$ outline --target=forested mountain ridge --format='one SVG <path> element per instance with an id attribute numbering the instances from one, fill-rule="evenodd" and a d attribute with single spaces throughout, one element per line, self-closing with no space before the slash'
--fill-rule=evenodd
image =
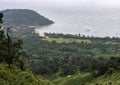
<path id="1" fill-rule="evenodd" d="M 5 25 L 10 26 L 36 26 L 49 25 L 55 22 L 53 22 L 53 21 L 46 18 L 35 11 L 27 9 L 6 9 L 8 10 L 3 10 L 0 12 L 4 14 L 3 22 L 4 21 L 3 25 L 4 25 L 7 26 Z"/>

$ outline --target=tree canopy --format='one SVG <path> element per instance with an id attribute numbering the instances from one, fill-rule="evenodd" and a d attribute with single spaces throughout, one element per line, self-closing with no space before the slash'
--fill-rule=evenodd
<path id="1" fill-rule="evenodd" d="M 8 64 L 9 67 L 9 69 L 11 64 L 15 64 L 17 62 L 18 63 L 19 61 L 19 65 L 23 65 L 23 60 L 22 62 L 18 59 L 24 58 L 22 57 L 26 55 L 24 55 L 25 53 L 24 51 L 23 53 L 22 46 L 23 42 L 21 40 L 17 39 L 18 40 L 13 40 L 10 35 L 11 33 L 10 32 L 10 28 L 7 28 L 7 30 L 5 33 L 2 28 L 2 24 L 3 22 L 2 21 L 3 15 L 4 14 L 0 13 L 0 63 L 3 63 L 4 62 Z M 23 69 L 23 66 L 20 66 L 21 69 Z"/>

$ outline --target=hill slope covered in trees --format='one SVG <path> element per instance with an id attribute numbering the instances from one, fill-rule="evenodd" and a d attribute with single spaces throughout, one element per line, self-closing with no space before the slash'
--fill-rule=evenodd
<path id="1" fill-rule="evenodd" d="M 49 25 L 53 23 L 53 21 L 48 19 L 43 16 L 39 14 L 35 11 L 27 9 L 9 9 L 1 11 L 4 15 L 4 18 L 3 19 L 4 23 L 2 24 L 9 26 L 14 26 L 12 25 L 19 26 L 23 25 L 28 26 L 38 26 L 45 25 Z"/>

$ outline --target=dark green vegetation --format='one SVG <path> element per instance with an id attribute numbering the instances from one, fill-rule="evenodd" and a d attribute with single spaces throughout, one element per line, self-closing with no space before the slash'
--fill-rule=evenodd
<path id="1" fill-rule="evenodd" d="M 92 71 L 93 73 L 93 70 L 105 70 L 106 71 L 100 71 L 104 73 L 99 74 L 101 75 L 104 74 L 107 70 L 109 67 L 107 64 L 112 61 L 109 61 L 111 57 L 118 57 L 120 48 L 119 50 L 120 45 L 118 44 L 112 44 L 112 42 L 116 42 L 119 43 L 119 39 L 115 38 L 116 39 L 104 38 L 89 38 L 85 37 L 85 38 L 82 37 L 75 39 L 71 37 L 71 42 L 68 42 L 58 41 L 57 40 L 61 40 L 61 38 L 57 36 L 55 41 L 55 38 L 44 38 L 36 37 L 39 35 L 35 34 L 33 35 L 35 36 L 28 36 L 22 39 L 26 42 L 29 42 L 24 44 L 25 49 L 27 50 L 29 55 L 32 56 L 28 59 L 30 59 L 29 63 L 31 62 L 30 66 L 28 67 L 34 72 L 38 74 L 45 74 L 50 75 L 60 71 L 60 73 L 59 75 L 63 76 L 70 75 L 75 73 Z M 68 38 L 64 38 L 67 36 L 63 36 L 62 39 L 68 41 Z M 54 39 L 53 41 L 49 41 L 50 39 Z M 108 42 L 111 42 L 111 44 L 106 43 Z M 78 41 L 76 41 L 72 41 L 73 39 Z M 79 39 L 79 41 L 82 40 L 80 41 L 82 42 L 78 42 Z M 102 68 L 106 68 L 104 69 L 102 69 Z M 89 44 L 88 42 L 89 40 Z M 98 67 L 100 68 L 96 68 Z M 30 48 L 27 48 L 28 47 Z"/>
<path id="2" fill-rule="evenodd" d="M 13 36 L 15 39 L 15 36 L 20 38 L 23 40 L 24 44 L 23 46 L 26 50 L 29 56 L 27 59 L 27 65 L 28 69 L 32 70 L 32 72 L 38 75 L 42 75 L 43 76 L 49 80 L 52 81 L 52 85 L 95 85 L 99 84 L 103 81 L 103 85 L 104 85 L 105 81 L 104 80 L 105 79 L 107 83 L 109 83 L 115 79 L 112 79 L 113 75 L 117 78 L 116 71 L 120 72 L 119 71 L 120 66 L 119 68 L 120 60 L 119 62 L 120 44 L 120 39 L 115 37 L 111 38 L 107 37 L 103 38 L 95 37 L 88 37 L 79 35 L 75 35 L 65 34 L 67 35 L 61 34 L 55 34 L 45 33 L 45 37 L 41 37 L 37 34 L 32 31 L 34 31 L 33 27 L 32 29 L 28 28 L 24 29 L 21 28 L 22 30 L 16 28 L 18 31 L 13 32 Z M 107 81 L 109 76 L 111 81 Z M 120 81 L 117 79 L 116 83 Z"/>
<path id="3" fill-rule="evenodd" d="M 0 31 L 0 63 L 7 63 L 9 67 L 10 68 L 11 68 L 11 64 L 15 64 L 19 66 L 17 67 L 20 67 L 21 70 L 24 70 L 24 61 L 21 59 L 25 58 L 26 54 L 23 50 L 21 44 L 22 46 L 22 41 L 20 40 L 12 40 L 11 36 L 10 35 L 10 30 L 8 27 L 7 30 L 6 35 L 3 30 L 1 30 Z M 0 18 L 4 17 L 3 16 L 1 13 L 0 16 L 1 14 Z M 1 18 L 1 22 L 2 24 L 2 20 Z M 1 25 L 0 28 L 1 29 Z"/>
<path id="4" fill-rule="evenodd" d="M 0 11 L 4 14 L 3 22 L 4 21 L 6 22 L 2 23 L 6 26 L 24 26 L 22 25 L 29 26 L 38 26 L 45 25 L 49 25 L 53 23 L 54 22 L 48 19 L 43 16 L 40 15 L 36 12 L 32 10 L 24 9 L 9 9 L 7 10 Z"/>
<path id="5" fill-rule="evenodd" d="M 89 37 L 78 35 L 63 34 L 45 33 L 45 37 L 40 37 L 38 34 L 34 33 L 34 28 L 30 28 L 30 27 L 25 26 L 23 27 L 17 27 L 11 28 L 14 32 L 10 32 L 10 28 L 5 29 L 3 29 L 7 31 L 0 30 L 0 62 L 0 84 L 5 85 L 22 85 L 20 84 L 27 85 L 120 85 L 119 81 L 120 77 L 116 73 L 120 74 L 119 69 L 120 71 L 120 39 L 118 38 L 111 38 L 107 37 L 105 38 L 93 37 Z M 0 14 L 1 24 L 2 22 L 2 14 Z M 33 76 L 31 72 L 32 71 L 35 75 L 37 76 Z M 31 71 L 27 71 L 26 69 L 32 70 Z M 18 38 L 20 39 L 22 40 L 18 40 Z M 24 67 L 27 66 L 27 68 Z"/>
<path id="6" fill-rule="evenodd" d="M 42 82 L 33 75 L 32 72 L 28 71 L 20 71 L 22 70 L 17 67 L 13 65 L 12 65 L 10 70 L 6 64 L 0 64 L 0 85 L 41 85 Z"/>

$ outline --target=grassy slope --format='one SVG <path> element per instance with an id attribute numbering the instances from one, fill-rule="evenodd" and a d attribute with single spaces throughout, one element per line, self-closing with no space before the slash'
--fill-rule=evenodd
<path id="1" fill-rule="evenodd" d="M 15 66 L 13 66 L 9 69 L 7 65 L 5 64 L 0 64 L 0 85 L 55 85 L 53 84 L 48 80 L 44 80 L 41 78 L 33 75 L 31 71 L 22 71 Z"/>
<path id="2" fill-rule="evenodd" d="M 56 84 L 54 85 L 84 85 L 82 84 L 86 85 L 84 84 L 88 82 L 85 81 L 90 81 L 92 77 L 91 78 L 91 74 L 88 73 L 82 74 L 70 75 L 66 77 L 61 78 L 63 77 L 57 78 L 54 80 L 52 81 Z"/>
<path id="3" fill-rule="evenodd" d="M 37 77 L 33 76 L 33 74 L 29 71 L 22 71 L 16 67 L 14 65 L 10 70 L 7 65 L 3 64 L 0 64 L 0 85 L 120 85 L 120 72 L 115 72 L 111 75 L 107 75 L 107 76 L 104 75 L 97 78 L 93 78 L 93 76 L 89 73 L 83 73 L 79 74 L 71 75 L 64 77 L 59 77 L 58 75 L 58 77 L 51 80 L 47 80 L 42 78 L 43 77 Z"/>
<path id="4" fill-rule="evenodd" d="M 102 75 L 104 76 L 99 77 L 96 79 L 95 79 L 89 83 L 86 84 L 91 85 L 120 85 L 120 72 L 115 72 L 111 75 L 106 75 L 108 76 Z"/>
<path id="5" fill-rule="evenodd" d="M 11 66 L 13 67 L 9 69 L 7 65 L 5 64 L 0 64 L 0 85 L 32 85 L 30 84 L 35 85 L 39 84 L 37 85 L 41 84 L 39 82 L 33 75 L 30 71 L 22 71 L 16 67 L 15 66 Z"/>
<path id="6" fill-rule="evenodd" d="M 62 42 L 69 43 L 74 42 L 81 43 L 82 42 L 91 43 L 91 41 L 86 39 L 79 39 L 67 38 L 45 38 L 42 40 L 45 40 L 51 42 L 56 41 L 54 42 L 60 43 L 64 43 Z"/>
<path id="7" fill-rule="evenodd" d="M 46 38 L 41 39 L 47 41 L 51 42 L 56 41 L 54 42 L 61 43 L 65 43 L 63 42 L 68 43 L 76 42 L 79 43 L 83 42 L 86 43 L 92 43 L 92 41 L 88 39 L 81 39 L 67 38 L 50 38 L 46 37 Z M 105 42 L 105 44 L 120 44 L 119 42 L 113 41 L 109 41 Z"/>
<path id="8" fill-rule="evenodd" d="M 57 78 L 53 80 L 54 84 L 57 85 L 120 85 L 120 72 L 115 72 L 111 75 L 107 75 L 105 78 L 105 75 L 101 76 L 97 78 L 93 78 L 91 74 L 90 73 L 86 73 L 80 74 L 72 75 L 65 77 L 62 78 L 62 77 Z"/>

